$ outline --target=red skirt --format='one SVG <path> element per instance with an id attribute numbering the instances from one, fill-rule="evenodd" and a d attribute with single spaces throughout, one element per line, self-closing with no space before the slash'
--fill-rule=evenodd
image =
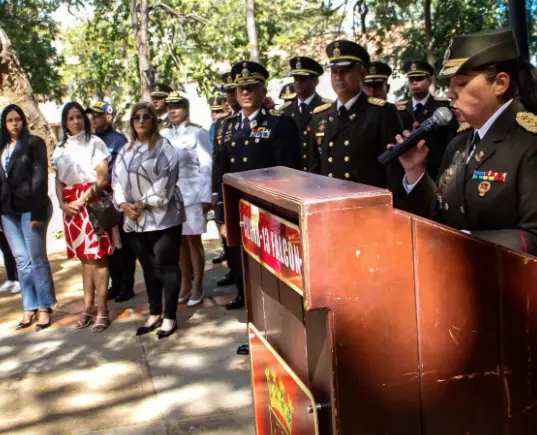
<path id="1" fill-rule="evenodd" d="M 75 258 L 93 260 L 102 258 L 113 253 L 112 235 L 111 231 L 104 232 L 100 234 L 96 234 L 90 221 L 86 207 L 82 207 L 77 215 L 73 216 L 68 216 L 64 213 L 64 229 L 67 248 L 67 257 L 70 259 Z M 78 199 L 91 187 L 93 183 L 87 183 L 64 188 L 64 201 L 67 203 L 72 202 Z"/>

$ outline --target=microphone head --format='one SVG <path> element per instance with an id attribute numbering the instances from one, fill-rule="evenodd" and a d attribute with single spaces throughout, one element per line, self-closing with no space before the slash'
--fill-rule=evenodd
<path id="1" fill-rule="evenodd" d="M 453 113 L 452 112 L 449 108 L 445 107 L 440 107 L 433 113 L 432 117 L 437 125 L 442 126 L 449 124 L 453 117 Z"/>

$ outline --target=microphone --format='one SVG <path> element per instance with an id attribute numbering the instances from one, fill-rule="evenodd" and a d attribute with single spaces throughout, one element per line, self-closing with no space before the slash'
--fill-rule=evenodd
<path id="1" fill-rule="evenodd" d="M 432 116 L 423 122 L 417 129 L 413 131 L 409 137 L 406 137 L 402 143 L 395 143 L 391 149 L 388 149 L 380 155 L 377 159 L 380 164 L 384 166 L 416 145 L 419 141 L 440 128 L 447 125 L 454 118 L 451 110 L 446 107 L 440 107 L 434 112 Z"/>

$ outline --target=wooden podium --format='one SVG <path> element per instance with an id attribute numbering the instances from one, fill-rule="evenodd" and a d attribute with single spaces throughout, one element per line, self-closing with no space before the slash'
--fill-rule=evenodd
<path id="1" fill-rule="evenodd" d="M 225 214 L 229 245 L 243 244 L 244 283 L 247 300 L 255 413 L 258 434 L 382 435 L 387 434 L 460 435 L 537 434 L 537 314 L 537 259 L 488 243 L 393 208 L 391 194 L 385 190 L 279 167 L 224 175 Z"/>

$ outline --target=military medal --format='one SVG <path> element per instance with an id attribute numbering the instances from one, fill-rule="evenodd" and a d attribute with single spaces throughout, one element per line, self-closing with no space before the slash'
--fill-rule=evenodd
<path id="1" fill-rule="evenodd" d="M 479 194 L 481 196 L 483 196 L 490 191 L 491 186 L 490 182 L 486 181 L 482 181 L 478 186 Z"/>
<path id="2" fill-rule="evenodd" d="M 490 171 L 474 171 L 472 179 L 477 180 L 489 181 L 498 182 L 506 182 L 507 173 L 502 173 Z"/>

